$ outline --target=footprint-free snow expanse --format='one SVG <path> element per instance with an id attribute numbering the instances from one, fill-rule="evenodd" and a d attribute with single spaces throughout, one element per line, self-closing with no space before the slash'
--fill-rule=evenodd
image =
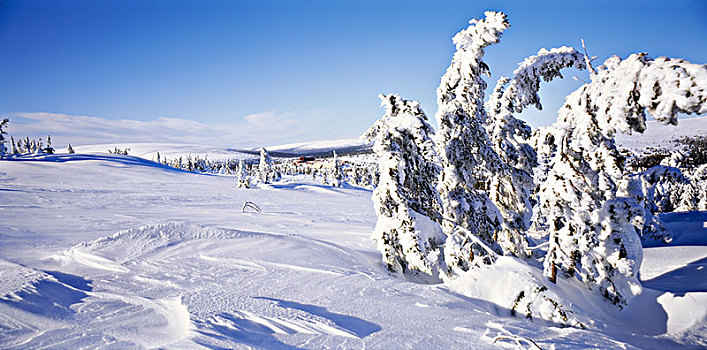
<path id="1" fill-rule="evenodd" d="M 562 328 L 545 322 L 511 317 L 509 311 L 489 302 L 464 296 L 443 285 L 420 285 L 387 274 L 369 237 L 376 221 L 368 190 L 350 187 L 334 188 L 314 183 L 307 177 L 285 177 L 281 183 L 252 189 L 237 189 L 233 177 L 192 174 L 171 169 L 138 158 L 118 155 L 92 154 L 28 157 L 0 162 L 0 349 L 53 348 L 253 348 L 286 349 L 362 348 L 385 349 L 479 348 L 514 347 L 515 343 L 503 339 L 493 344 L 494 336 L 511 334 L 532 339 L 540 348 L 699 348 L 707 346 L 707 227 L 707 213 L 671 214 L 666 218 L 676 230 L 676 246 L 646 248 L 641 273 L 646 290 L 622 313 L 599 316 L 586 329 Z M 259 205 L 261 212 L 242 208 L 245 200 Z"/>

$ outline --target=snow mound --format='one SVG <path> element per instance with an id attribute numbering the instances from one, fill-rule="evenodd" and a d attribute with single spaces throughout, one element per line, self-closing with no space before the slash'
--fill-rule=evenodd
<path id="1" fill-rule="evenodd" d="M 121 231 L 113 235 L 90 242 L 80 244 L 72 250 L 101 252 L 114 261 L 123 263 L 142 255 L 192 240 L 221 240 L 255 236 L 257 234 L 233 230 L 202 226 L 184 222 L 144 226 L 143 227 Z"/>
<path id="2" fill-rule="evenodd" d="M 546 282 L 540 269 L 534 268 L 513 257 L 507 256 L 500 256 L 494 265 L 486 265 L 468 271 L 453 279 L 446 281 L 446 285 L 452 290 L 466 296 L 491 302 L 509 311 L 510 314 L 531 319 L 537 318 L 561 325 L 568 325 L 583 328 L 589 323 L 589 319 L 583 316 L 585 312 L 581 308 L 577 308 L 577 299 L 583 298 L 586 294 L 583 289 L 572 286 L 572 281 L 560 280 L 557 286 Z"/>
<path id="3" fill-rule="evenodd" d="M 46 277 L 46 275 L 34 269 L 24 267 L 10 262 L 0 258 L 0 297 L 5 299 L 12 298 L 14 293 L 25 288 Z"/>

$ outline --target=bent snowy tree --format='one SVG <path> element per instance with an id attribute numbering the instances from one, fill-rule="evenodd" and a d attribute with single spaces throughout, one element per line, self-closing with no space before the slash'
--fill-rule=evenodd
<path id="1" fill-rule="evenodd" d="M 542 209 L 548 216 L 550 235 L 549 249 L 545 259 L 544 273 L 553 282 L 558 276 L 576 276 L 610 300 L 620 306 L 641 289 L 637 276 L 642 256 L 641 245 L 638 235 L 644 224 L 641 217 L 645 210 L 632 198 L 618 197 L 616 181 L 622 177 L 624 170 L 622 159 L 614 143 L 615 132 L 643 132 L 646 127 L 646 112 L 662 123 L 677 124 L 677 113 L 707 113 L 707 66 L 690 63 L 681 59 L 659 58 L 654 60 L 643 54 L 634 54 L 623 60 L 615 56 L 608 59 L 591 76 L 591 81 L 569 95 L 559 112 L 554 143 L 555 153 L 552 157 L 547 181 L 541 184 L 539 196 Z"/>
<path id="2" fill-rule="evenodd" d="M 382 105 L 386 110 L 385 115 L 366 132 L 363 137 L 374 142 L 373 150 L 379 159 L 380 180 L 378 186 L 374 189 L 372 198 L 378 219 L 372 237 L 383 256 L 383 261 L 390 271 L 408 274 L 426 274 L 437 280 L 441 255 L 440 248 L 445 241 L 439 225 L 440 202 L 434 184 L 440 169 L 436 163 L 436 154 L 433 141 L 430 137 L 434 132 L 418 102 L 401 99 L 398 94 L 380 95 Z"/>
<path id="3" fill-rule="evenodd" d="M 514 117 L 514 113 L 520 113 L 530 105 L 542 110 L 539 93 L 541 80 L 548 82 L 557 77 L 562 77 L 561 70 L 565 68 L 583 69 L 585 65 L 583 60 L 584 56 L 571 47 L 564 46 L 550 50 L 542 49 L 535 55 L 525 58 L 514 72 L 512 78 L 501 77 L 486 104 L 488 116 L 486 127 L 493 147 L 505 166 L 500 173 L 491 178 L 488 194 L 493 203 L 499 208 L 512 235 L 504 243 L 511 242 L 515 243 L 504 247 L 517 256 L 522 256 L 527 247 L 523 238 L 524 232 L 528 230 L 532 214 L 531 196 L 535 186 L 533 179 L 533 170 L 538 164 L 536 150 L 529 144 L 532 130 L 525 122 Z"/>
<path id="4" fill-rule="evenodd" d="M 453 36 L 456 51 L 437 91 L 438 110 L 435 117 L 440 128 L 436 140 L 442 168 L 439 178 L 438 188 L 443 206 L 444 219 L 442 225 L 444 233 L 448 236 L 445 244 L 444 253 L 448 275 L 468 270 L 471 266 L 488 260 L 487 246 L 499 253 L 503 252 L 497 241 L 499 232 L 505 228 L 503 217 L 486 192 L 489 186 L 489 180 L 502 167 L 501 160 L 492 147 L 485 126 L 487 116 L 484 107 L 484 97 L 487 84 L 482 77 L 489 74 L 489 67 L 482 59 L 486 47 L 498 43 L 502 32 L 510 26 L 504 13 L 486 12 L 483 20 L 472 19 L 468 27 Z"/>

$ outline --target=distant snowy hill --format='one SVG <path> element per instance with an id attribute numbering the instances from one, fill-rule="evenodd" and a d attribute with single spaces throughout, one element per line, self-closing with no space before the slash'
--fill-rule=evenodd
<path id="1" fill-rule="evenodd" d="M 275 155 L 279 154 L 286 155 L 301 155 L 324 156 L 331 156 L 333 151 L 336 151 L 338 155 L 344 155 L 370 152 L 371 147 L 357 139 L 344 139 L 342 140 L 316 141 L 312 142 L 297 143 L 267 147 L 268 151 Z M 256 151 L 260 148 L 253 148 L 252 151 Z"/>
<path id="2" fill-rule="evenodd" d="M 129 154 L 147 159 L 155 159 L 158 152 L 162 158 L 166 157 L 170 159 L 197 155 L 201 158 L 207 157 L 211 160 L 240 159 L 255 158 L 259 156 L 260 147 L 240 149 L 208 146 L 207 145 L 160 143 L 123 143 L 119 144 L 103 144 L 78 146 L 74 147 L 77 153 L 105 153 L 116 148 L 122 149 L 129 148 Z M 318 141 L 272 146 L 265 146 L 271 156 L 287 158 L 308 155 L 319 157 L 331 157 L 334 150 L 339 155 L 348 155 L 366 153 L 370 153 L 371 149 L 369 145 L 364 144 L 356 139 L 346 139 L 342 140 Z"/>
<path id="3" fill-rule="evenodd" d="M 75 146 L 76 152 L 81 153 L 106 153 L 116 147 L 121 149 L 130 148 L 129 154 L 148 159 L 155 159 L 157 152 L 162 156 L 171 159 L 193 155 L 203 158 L 208 155 L 209 159 L 214 160 L 258 158 L 260 147 L 244 148 L 240 149 L 191 144 L 157 143 L 122 143 L 120 144 L 104 144 Z M 687 136 L 707 135 L 707 117 L 681 118 L 677 126 L 664 125 L 654 121 L 648 121 L 647 130 L 642 134 L 636 133 L 632 135 L 620 134 L 616 136 L 617 145 L 621 148 L 626 148 L 638 151 L 648 148 L 666 148 L 671 149 L 676 147 L 674 140 Z M 356 139 L 344 139 L 340 140 L 316 141 L 279 145 L 265 146 L 272 156 L 287 158 L 309 155 L 317 157 L 331 157 L 334 150 L 341 156 L 371 153 L 371 146 Z"/>
<path id="4" fill-rule="evenodd" d="M 625 148 L 637 151 L 650 147 L 653 148 L 661 148 L 672 149 L 677 146 L 673 141 L 682 137 L 689 136 L 707 136 L 707 116 L 702 117 L 684 118 L 678 120 L 678 125 L 675 126 L 662 124 L 656 121 L 648 121 L 646 130 L 643 134 L 636 133 L 632 135 L 620 134 L 616 136 L 617 145 L 621 148 Z"/>

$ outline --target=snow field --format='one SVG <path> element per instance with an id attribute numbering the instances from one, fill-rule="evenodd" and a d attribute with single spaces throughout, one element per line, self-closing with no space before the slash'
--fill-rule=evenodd
<path id="1" fill-rule="evenodd" d="M 0 347 L 11 349 L 38 348 L 369 348 L 513 348 L 515 343 L 508 340 L 493 341 L 498 334 L 530 338 L 542 348 L 697 348 L 705 346 L 705 288 L 696 283 L 706 280 L 703 267 L 707 252 L 703 245 L 646 248 L 641 273 L 646 289 L 623 313 L 614 313 L 598 299 L 584 300 L 577 286 L 561 284 L 551 291 L 588 310 L 586 329 L 557 327 L 548 322 L 511 317 L 503 284 L 523 282 L 507 272 L 540 277 L 541 270 L 528 267 L 518 270 L 516 260 L 508 258 L 494 269 L 473 277 L 483 282 L 465 281 L 434 285 L 415 284 L 387 273 L 369 236 L 376 223 L 369 191 L 353 187 L 334 188 L 313 183 L 306 177 L 286 177 L 280 182 L 251 189 L 237 189 L 234 177 L 190 174 L 129 156 L 74 154 L 0 162 Z M 263 212 L 241 212 L 244 200 L 255 202 Z M 674 218 L 676 227 L 684 227 L 685 218 Z"/>

